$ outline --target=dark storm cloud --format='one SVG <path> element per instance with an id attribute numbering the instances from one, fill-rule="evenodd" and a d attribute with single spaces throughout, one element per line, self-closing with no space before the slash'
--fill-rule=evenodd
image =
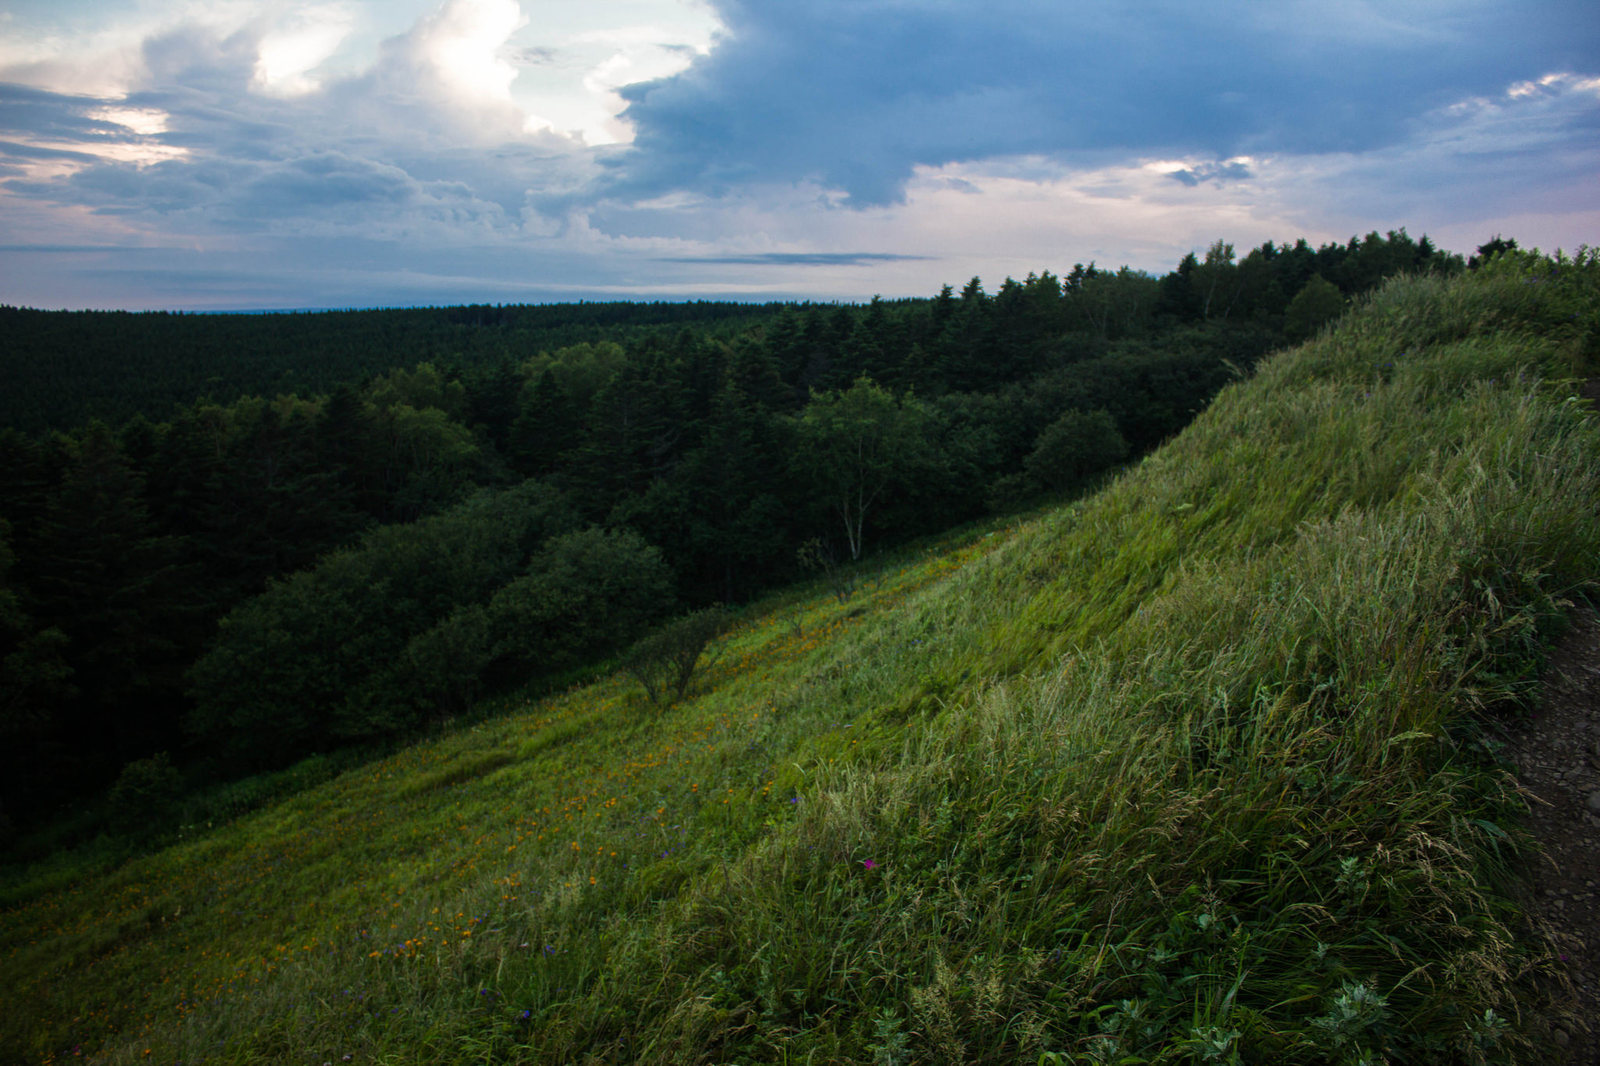
<path id="1" fill-rule="evenodd" d="M 1148 1 L 1114 5 L 997 0 L 991 4 L 911 3 L 906 0 L 713 0 L 727 32 L 720 44 L 679 75 L 623 89 L 637 134 L 632 150 L 613 160 L 615 194 L 629 197 L 681 187 L 714 194 L 761 182 L 815 181 L 847 192 L 858 205 L 897 201 L 914 167 L 1029 153 L 1065 158 L 1096 150 L 1228 157 L 1249 153 L 1359 151 L 1397 142 L 1419 116 L 1472 95 L 1502 93 L 1511 82 L 1558 70 L 1591 68 L 1600 49 L 1600 19 L 1588 2 L 1418 3 L 1383 9 L 1363 4 L 1221 2 L 1209 5 Z"/>

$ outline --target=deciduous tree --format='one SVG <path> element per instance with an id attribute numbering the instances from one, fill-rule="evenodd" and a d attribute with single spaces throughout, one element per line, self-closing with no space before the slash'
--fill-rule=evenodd
<path id="1" fill-rule="evenodd" d="M 897 398 L 867 378 L 860 378 L 846 391 L 815 394 L 796 422 L 796 472 L 816 489 L 843 528 L 852 561 L 861 558 L 867 518 L 892 488 L 902 480 L 918 449 L 924 446 L 928 414 L 921 404 L 910 398 Z"/>

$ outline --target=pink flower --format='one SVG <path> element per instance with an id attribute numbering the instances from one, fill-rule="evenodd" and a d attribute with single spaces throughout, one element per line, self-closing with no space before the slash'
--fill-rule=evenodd
<path id="1" fill-rule="evenodd" d="M 868 859 L 866 860 L 862 860 L 862 865 L 869 870 L 874 869 L 878 864 L 873 859 Z"/>

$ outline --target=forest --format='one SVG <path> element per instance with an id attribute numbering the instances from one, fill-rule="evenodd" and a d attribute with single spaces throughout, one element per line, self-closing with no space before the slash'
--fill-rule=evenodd
<path id="1" fill-rule="evenodd" d="M 1356 297 L 1395 273 L 1461 273 L 1469 263 L 1401 230 L 1323 245 L 1266 243 L 1241 256 L 1221 240 L 1162 275 L 1090 265 L 1006 280 L 991 294 L 977 279 L 927 298 L 851 305 L 597 304 L 243 315 L 48 312 L 1 307 L 0 516 L 0 846 L 24 853 L 42 826 L 69 822 L 80 836 L 115 829 L 160 829 L 175 796 L 317 755 L 397 741 L 456 718 L 486 696 L 525 686 L 558 686 L 616 655 L 664 620 L 717 603 L 732 605 L 812 571 L 844 569 L 884 547 L 1085 485 L 1165 441 L 1266 352 L 1313 335 Z"/>

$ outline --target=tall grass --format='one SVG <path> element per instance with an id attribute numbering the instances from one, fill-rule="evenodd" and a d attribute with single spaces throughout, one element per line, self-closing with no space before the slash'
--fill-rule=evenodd
<path id="1" fill-rule="evenodd" d="M 14 908 L 0 919 L 13 998 L 0 1051 L 23 1061 L 64 1060 L 76 1045 L 105 1062 L 1119 1062 L 1539 1062 L 1557 1010 L 1560 964 L 1516 908 L 1517 871 L 1528 859 L 1514 783 L 1493 760 L 1484 726 L 1528 703 L 1550 637 L 1600 576 L 1600 430 L 1570 380 L 1591 370 L 1600 310 L 1600 262 L 1586 252 L 1576 261 L 1520 257 L 1463 280 L 1410 279 L 1390 285 L 1324 335 L 1229 389 L 1180 437 L 1093 496 L 1031 521 L 901 559 L 848 605 L 819 593 L 748 619 L 689 698 L 660 709 L 614 678 L 365 767 L 196 840 Z"/>

